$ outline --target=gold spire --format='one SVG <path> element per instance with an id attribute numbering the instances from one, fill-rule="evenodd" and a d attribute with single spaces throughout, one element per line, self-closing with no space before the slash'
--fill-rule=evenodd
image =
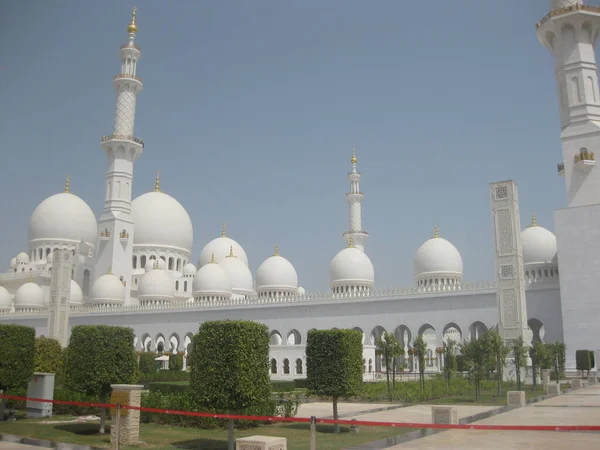
<path id="1" fill-rule="evenodd" d="M 436 238 L 439 238 L 439 229 L 437 225 L 435 226 L 434 227 L 434 236 L 432 237 Z"/>
<path id="2" fill-rule="evenodd" d="M 352 154 L 351 162 L 353 165 L 357 164 L 357 160 L 358 162 L 356 155 L 355 149 L 353 147 Z"/>
<path id="3" fill-rule="evenodd" d="M 228 257 L 235 257 L 233 250 L 233 246 L 231 244 L 230 248 L 230 252 Z"/>
<path id="4" fill-rule="evenodd" d="M 160 173 L 161 172 L 157 171 L 155 181 L 155 189 L 153 189 L 157 192 L 160 192 Z"/>
<path id="5" fill-rule="evenodd" d="M 221 237 L 226 237 L 226 224 L 222 224 Z"/>
<path id="6" fill-rule="evenodd" d="M 532 215 L 532 221 L 531 226 L 534 227 L 538 226 L 536 221 L 536 217 L 534 212 Z"/>
<path id="7" fill-rule="evenodd" d="M 135 22 L 137 9 L 134 5 L 132 12 L 132 17 L 131 21 L 128 26 L 127 31 L 128 29 L 128 33 L 133 33 L 134 35 L 137 31 L 137 27 Z"/>
<path id="8" fill-rule="evenodd" d="M 279 256 L 279 248 L 277 244 L 275 247 L 274 257 L 275 256 Z"/>
<path id="9" fill-rule="evenodd" d="M 215 263 L 214 256 L 214 252 L 211 253 L 211 258 L 210 263 Z"/>
<path id="10" fill-rule="evenodd" d="M 110 264 L 108 267 L 107 275 L 108 274 L 112 274 L 112 269 Z"/>
<path id="11" fill-rule="evenodd" d="M 353 248 L 354 246 L 353 239 L 350 237 L 348 240 L 348 246 L 349 248 Z"/>
<path id="12" fill-rule="evenodd" d="M 71 192 L 70 191 L 70 175 L 67 175 L 65 184 L 65 188 L 64 192 L 67 193 Z"/>

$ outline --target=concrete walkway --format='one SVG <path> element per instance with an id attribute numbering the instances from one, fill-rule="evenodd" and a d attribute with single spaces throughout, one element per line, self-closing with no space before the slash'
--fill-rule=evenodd
<path id="1" fill-rule="evenodd" d="M 600 432 L 559 432 L 468 430 L 449 430 L 391 447 L 388 450 L 463 449 L 467 450 L 496 449 L 561 450 L 572 448 L 600 448 Z M 475 422 L 476 424 L 521 425 L 600 425 L 600 385 L 581 389 L 545 400 L 525 407 L 516 409 Z M 465 406 L 457 405 L 460 416 L 466 416 L 461 411 Z"/>

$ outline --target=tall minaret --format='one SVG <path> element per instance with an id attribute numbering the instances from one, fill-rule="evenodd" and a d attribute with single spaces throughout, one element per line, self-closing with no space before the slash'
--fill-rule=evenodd
<path id="1" fill-rule="evenodd" d="M 600 94 L 594 44 L 600 30 L 600 8 L 586 5 L 580 0 L 552 0 L 550 12 L 536 24 L 538 40 L 552 52 L 559 102 L 562 147 L 564 163 L 559 165 L 559 170 L 565 177 L 567 192 L 568 206 L 573 207 L 600 203 L 600 172 L 594 168 L 595 160 L 594 152 L 600 148 Z"/>
<path id="2" fill-rule="evenodd" d="M 347 175 L 350 183 L 350 191 L 346 195 L 349 206 L 349 230 L 343 234 L 348 244 L 353 246 L 364 252 L 364 247 L 369 234 L 362 230 L 362 216 L 361 205 L 364 195 L 360 190 L 359 186 L 361 175 L 357 172 L 356 167 L 358 161 L 355 150 L 353 149 L 351 161 L 352 167 L 352 171 Z"/>
<path id="3" fill-rule="evenodd" d="M 566 367 L 568 371 L 576 368 L 575 353 L 578 349 L 598 349 L 598 331 L 600 327 L 600 302 L 598 302 L 600 261 L 597 256 L 600 252 L 600 167 L 596 169 L 594 152 L 600 150 L 600 94 L 594 45 L 600 30 L 600 8 L 583 4 L 583 0 L 552 0 L 551 11 L 536 24 L 538 38 L 551 52 L 554 59 L 554 70 L 558 87 L 561 127 L 561 140 L 564 163 L 559 165 L 559 171 L 564 174 L 567 193 L 567 207 L 555 211 L 555 233 L 557 241 L 557 256 L 559 269 L 562 334 L 567 348 Z"/>
<path id="4" fill-rule="evenodd" d="M 120 55 L 122 63 L 120 73 L 113 77 L 113 85 L 117 94 L 113 133 L 102 138 L 101 145 L 108 159 L 108 168 L 106 175 L 104 210 L 99 222 L 99 230 L 98 255 L 95 273 L 96 278 L 105 273 L 108 267 L 112 267 L 112 273 L 120 277 L 126 287 L 126 302 L 129 302 L 130 285 L 132 266 L 132 255 L 134 224 L 131 214 L 131 202 L 134 162 L 143 151 L 144 145 L 142 140 L 134 137 L 134 126 L 136 99 L 138 93 L 142 88 L 142 80 L 136 76 L 137 63 L 141 55 L 140 48 L 133 42 L 137 31 L 136 18 L 136 9 L 134 6 L 131 23 L 127 27 L 129 38 L 128 42 L 120 47 Z"/>

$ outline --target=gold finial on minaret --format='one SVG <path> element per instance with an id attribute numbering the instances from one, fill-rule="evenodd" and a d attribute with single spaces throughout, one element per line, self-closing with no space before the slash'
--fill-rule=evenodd
<path id="1" fill-rule="evenodd" d="M 128 33 L 133 33 L 134 35 L 137 31 L 137 27 L 135 22 L 137 9 L 134 5 L 132 12 L 132 17 L 131 21 L 128 26 Z"/>
<path id="2" fill-rule="evenodd" d="M 226 237 L 226 224 L 222 224 L 221 238 L 222 237 Z"/>
<path id="3" fill-rule="evenodd" d="M 235 257 L 233 250 L 233 246 L 231 244 L 230 248 L 230 252 L 228 257 Z"/>
<path id="4" fill-rule="evenodd" d="M 108 274 L 112 274 L 112 269 L 110 264 L 108 267 L 107 275 Z"/>
<path id="5" fill-rule="evenodd" d="M 65 184 L 65 188 L 64 192 L 67 193 L 71 192 L 70 191 L 70 175 L 67 175 Z"/>
<path id="6" fill-rule="evenodd" d="M 210 263 L 215 263 L 214 254 L 214 252 L 211 253 L 211 258 Z"/>
<path id="7" fill-rule="evenodd" d="M 437 225 L 435 226 L 434 227 L 434 236 L 432 237 L 436 238 L 439 238 L 439 229 Z"/>
<path id="8" fill-rule="evenodd" d="M 532 213 L 532 221 L 531 226 L 534 227 L 538 226 L 536 221 L 536 217 L 535 213 Z"/>
<path id="9" fill-rule="evenodd" d="M 275 247 L 274 257 L 275 256 L 279 256 L 279 248 L 277 244 Z"/>
<path id="10" fill-rule="evenodd" d="M 157 171 L 155 181 L 155 189 L 153 189 L 157 192 L 160 192 L 160 171 Z"/>
<path id="11" fill-rule="evenodd" d="M 353 248 L 354 246 L 353 239 L 350 237 L 348 240 L 348 246 L 349 248 Z"/>
<path id="12" fill-rule="evenodd" d="M 352 153 L 351 163 L 354 165 L 357 164 L 357 160 L 355 148 L 353 148 Z"/>

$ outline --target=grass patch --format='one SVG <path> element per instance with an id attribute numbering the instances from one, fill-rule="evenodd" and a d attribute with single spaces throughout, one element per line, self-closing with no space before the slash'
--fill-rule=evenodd
<path id="1" fill-rule="evenodd" d="M 184 449 L 227 450 L 227 430 L 207 430 L 155 424 L 140 424 L 140 439 L 146 444 L 125 449 L 135 449 L 170 450 L 175 448 Z M 97 435 L 99 422 L 54 424 L 41 424 L 39 419 L 25 419 L 14 422 L 0 423 L 0 433 L 14 434 L 26 437 L 106 448 L 110 446 L 110 422 L 107 422 L 107 434 Z M 337 450 L 370 442 L 405 433 L 411 430 L 385 427 L 361 427 L 359 434 L 351 433 L 349 427 L 342 426 L 340 435 L 333 434 L 333 425 L 318 424 L 317 429 L 317 447 L 321 450 Z M 289 450 L 304 450 L 310 446 L 310 425 L 302 423 L 295 424 L 278 424 L 236 431 L 236 438 L 254 435 L 286 436 Z M 64 417 L 65 421 L 72 417 Z M 51 420 L 61 420 L 57 417 Z"/>

